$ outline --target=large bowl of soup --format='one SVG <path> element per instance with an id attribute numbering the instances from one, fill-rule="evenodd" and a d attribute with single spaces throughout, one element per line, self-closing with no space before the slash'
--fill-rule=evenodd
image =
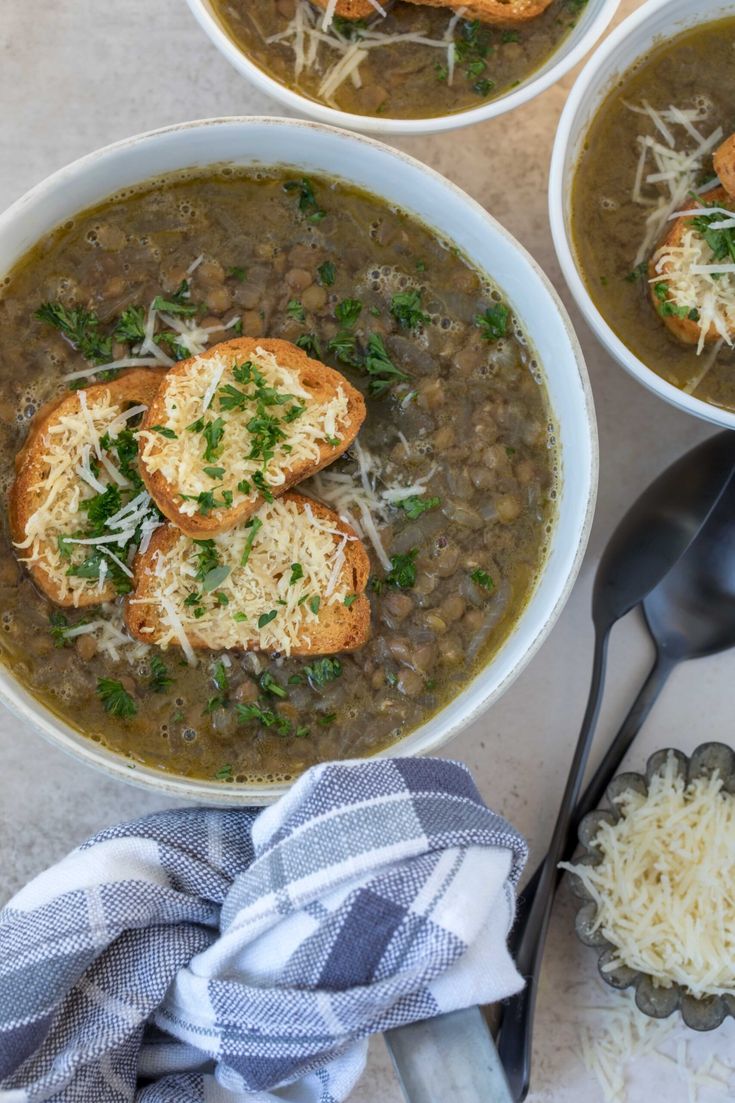
<path id="1" fill-rule="evenodd" d="M 311 349 L 363 391 L 369 411 L 354 448 L 299 489 L 352 520 L 371 558 L 371 640 L 354 653 L 309 660 L 239 651 L 199 653 L 193 667 L 175 646 L 163 651 L 130 638 L 124 627 L 125 594 L 95 609 L 58 609 L 36 589 L 11 542 L 4 508 L 0 532 L 0 698 L 73 756 L 127 781 L 206 802 L 261 802 L 275 798 L 302 770 L 319 761 L 389 753 L 414 754 L 435 750 L 474 719 L 512 683 L 548 634 L 574 582 L 587 539 L 596 487 L 596 431 L 591 397 L 579 345 L 559 299 L 534 261 L 490 215 L 457 188 L 410 157 L 372 141 L 313 123 L 253 118 L 188 123 L 132 138 L 77 161 L 33 189 L 0 217 L 0 315 L 5 339 L 0 384 L 0 475 L 5 492 L 36 409 L 68 391 L 116 375 L 99 352 L 101 340 L 119 367 L 167 350 L 171 360 L 236 333 L 280 337 Z M 362 364 L 363 345 L 376 332 L 402 377 L 394 388 L 372 394 Z M 140 337 L 126 333 L 136 313 L 151 320 L 149 356 L 141 358 Z M 420 324 L 406 325 L 406 304 L 421 308 Z M 349 332 L 339 323 L 350 303 Z M 385 567 L 399 570 L 392 586 Z"/>
<path id="2" fill-rule="evenodd" d="M 412 134 L 451 129 L 490 119 L 524 104 L 552 85 L 583 58 L 606 28 L 618 8 L 619 0 L 530 0 L 534 17 L 520 20 L 500 15 L 498 23 L 479 20 L 466 8 L 397 0 L 384 6 L 376 1 L 368 17 L 351 21 L 337 16 L 329 23 L 322 8 L 308 0 L 187 0 L 192 13 L 213 44 L 242 75 L 290 108 L 323 122 L 369 132 Z M 520 0 L 512 0 L 510 7 L 530 8 Z"/>
<path id="3" fill-rule="evenodd" d="M 713 167 L 713 158 L 735 129 L 735 5 L 731 0 L 652 0 L 622 23 L 592 57 L 575 84 L 560 121 L 552 159 L 549 199 L 553 238 L 565 278 L 588 323 L 613 357 L 647 388 L 679 408 L 720 426 L 735 428 L 735 228 L 729 210 L 735 211 L 735 197 L 724 194 Z M 688 298 L 673 300 L 667 270 L 670 256 L 680 263 L 687 243 L 697 264 L 688 268 L 700 277 Z M 716 302 L 718 332 L 703 323 L 702 301 Z"/>

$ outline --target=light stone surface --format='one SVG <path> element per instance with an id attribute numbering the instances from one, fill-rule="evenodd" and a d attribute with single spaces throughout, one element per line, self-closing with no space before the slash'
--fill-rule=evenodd
<path id="1" fill-rule="evenodd" d="M 0 8 L 0 210 L 53 170 L 79 156 L 132 133 L 179 121 L 229 114 L 284 113 L 280 105 L 255 91 L 221 58 L 197 28 L 183 0 L 2 0 Z M 551 830 L 586 698 L 592 633 L 589 615 L 590 587 L 598 559 L 613 526 L 644 485 L 674 458 L 710 433 L 709 428 L 660 402 L 625 375 L 601 349 L 572 308 L 592 378 L 601 436 L 601 479 L 598 510 L 587 557 L 569 604 L 544 647 L 505 697 L 454 742 L 447 752 L 469 764 L 488 802 L 526 833 L 537 857 Z M 75 763 L 5 711 L 0 714 L 0 901 L 98 828 L 163 807 L 166 801 L 98 776 Z M 546 214 L 547 169 L 556 124 L 574 74 L 517 112 L 468 130 L 399 142 L 402 148 L 444 173 L 487 207 L 535 256 L 571 306 L 553 251 Z M 594 954 L 578 944 L 572 932 L 573 906 L 563 891 L 553 922 L 537 1016 L 532 1103 L 578 1103 L 604 1097 L 581 1063 L 577 1021 L 598 1034 L 605 1015 L 599 1008 L 610 999 L 595 978 Z M 670 745 L 689 751 L 706 738 L 732 739 L 733 656 L 727 654 L 678 669 L 630 756 L 630 768 L 640 768 L 651 751 Z M 596 748 L 610 736 L 646 672 L 652 652 L 640 623 L 630 618 L 614 632 L 608 688 Z M 651 1055 L 634 1062 L 629 1075 L 631 1103 L 662 1095 L 673 1103 L 691 1098 L 674 1062 Z M 354 1103 L 399 1103 L 401 1096 L 382 1041 L 374 1042 L 368 1072 L 353 1096 Z M 708 1036 L 685 1035 L 697 1063 L 715 1054 L 724 1062 L 735 1038 L 732 1022 Z M 699 1103 L 735 1098 L 735 1079 L 727 1090 L 711 1083 L 699 1088 Z M 622 0 L 621 16 L 639 6 L 634 0 Z"/>

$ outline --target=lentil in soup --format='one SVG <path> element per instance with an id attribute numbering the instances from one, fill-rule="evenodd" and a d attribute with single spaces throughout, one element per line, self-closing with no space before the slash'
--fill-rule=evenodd
<path id="1" fill-rule="evenodd" d="M 119 599 L 96 609 L 59 610 L 40 594 L 14 554 L 4 518 L 0 538 L 0 657 L 25 687 L 70 724 L 128 759 L 182 775 L 238 782 L 289 779 L 317 761 L 375 753 L 408 733 L 456 695 L 500 647 L 530 599 L 554 516 L 555 450 L 545 388 L 532 350 L 497 288 L 452 246 L 409 215 L 343 183 L 281 170 L 253 173 L 225 166 L 153 181 L 80 214 L 40 242 L 0 285 L 0 319 L 5 342 L 0 372 L 0 475 L 5 492 L 35 409 L 72 387 L 110 376 L 99 364 L 138 358 L 150 319 L 155 347 L 181 359 L 238 332 L 290 339 L 344 373 L 366 395 L 368 414 L 355 448 L 299 488 L 345 515 L 358 528 L 371 557 L 372 637 L 355 653 L 310 660 L 234 652 L 200 652 L 197 667 L 187 667 L 178 648 L 150 648 L 126 636 L 121 616 L 127 579 L 120 573 Z M 379 337 L 385 356 L 367 358 L 370 335 Z"/>
<path id="2" fill-rule="evenodd" d="M 731 18 L 696 28 L 659 45 L 622 76 L 597 113 L 587 133 L 573 182 L 571 224 L 574 246 L 589 293 L 608 324 L 634 354 L 661 377 L 687 393 L 724 409 L 735 410 L 735 349 L 726 342 L 705 345 L 701 351 L 676 339 L 661 319 L 670 308 L 662 293 L 662 306 L 655 310 L 650 297 L 648 263 L 670 224 L 670 217 L 681 209 L 698 207 L 703 186 L 716 182 L 711 156 L 720 142 L 735 130 L 735 19 Z M 735 255 L 735 231 L 729 230 Z M 727 279 L 735 294 L 735 279 Z"/>
<path id="3" fill-rule="evenodd" d="M 240 49 L 269 76 L 313 100 L 352 114 L 411 119 L 433 117 L 470 109 L 506 94 L 540 68 L 574 27 L 587 0 L 553 0 L 545 11 L 525 24 L 501 27 L 458 17 L 453 10 L 399 2 L 390 7 L 387 16 L 355 21 L 337 18 L 325 32 L 323 27 L 324 11 L 303 0 L 214 0 L 213 7 L 225 31 Z"/>

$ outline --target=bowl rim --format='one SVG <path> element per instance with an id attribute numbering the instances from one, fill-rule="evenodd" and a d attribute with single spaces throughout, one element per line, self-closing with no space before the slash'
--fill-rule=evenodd
<path id="1" fill-rule="evenodd" d="M 735 429 L 735 411 L 728 411 L 690 395 L 667 381 L 646 365 L 616 334 L 592 299 L 578 265 L 568 222 L 568 202 L 572 192 L 567 164 L 570 157 L 576 151 L 612 88 L 610 80 L 596 96 L 596 106 L 584 129 L 580 128 L 572 149 L 572 139 L 581 110 L 588 108 L 590 88 L 602 63 L 609 61 L 663 10 L 668 7 L 670 0 L 648 0 L 630 15 L 596 48 L 579 75 L 564 106 L 555 137 L 551 158 L 548 193 L 548 208 L 553 243 L 563 275 L 576 304 L 596 337 L 622 368 L 650 391 L 681 410 L 720 427 Z M 649 51 L 649 47 L 640 51 L 618 71 L 627 73 L 637 59 Z M 672 40 L 684 32 L 681 28 L 671 35 Z"/>
<path id="2" fill-rule="evenodd" d="M 553 285 L 531 254 L 484 207 L 446 177 L 414 157 L 374 138 L 308 120 L 262 116 L 228 116 L 178 123 L 137 134 L 95 150 L 58 169 L 28 190 L 0 215 L 0 230 L 22 216 L 25 208 L 72 181 L 103 158 L 178 133 L 221 126 L 250 125 L 331 133 L 353 144 L 367 147 L 427 176 L 507 242 L 544 287 L 563 327 L 583 404 L 584 418 L 576 428 L 583 434 L 577 442 L 583 467 L 585 496 L 579 507 L 580 519 L 574 530 L 574 554 L 568 554 L 564 580 L 557 583 L 553 605 L 513 666 L 499 682 L 473 705 L 468 702 L 461 717 L 419 749 L 405 747 L 421 730 L 421 726 L 374 756 L 433 753 L 487 710 L 519 676 L 547 638 L 566 603 L 578 575 L 590 535 L 598 487 L 599 458 L 598 437 L 593 397 L 583 353 L 568 313 Z M 22 686 L 9 669 L 0 664 L 0 701 L 19 717 L 29 721 L 48 741 L 107 774 L 137 786 L 170 796 L 212 804 L 268 804 L 287 791 L 291 783 L 226 785 L 205 779 L 189 778 L 137 763 L 133 766 L 122 757 L 78 732 Z M 469 684 L 480 680 L 510 642 L 510 636 Z M 414 215 L 431 228 L 430 220 L 413 211 Z"/>
<path id="3" fill-rule="evenodd" d="M 591 7 L 585 6 L 577 25 L 588 18 L 589 24 L 574 47 L 565 52 L 563 41 L 547 60 L 553 62 L 545 73 L 533 72 L 517 89 L 479 106 L 447 115 L 415 119 L 367 116 L 341 111 L 296 92 L 272 77 L 252 60 L 227 34 L 209 8 L 207 0 L 186 0 L 192 15 L 214 46 L 239 73 L 260 89 L 294 110 L 324 124 L 370 133 L 401 135 L 418 135 L 458 129 L 497 117 L 525 104 L 555 84 L 591 50 L 614 18 L 622 0 L 599 0 L 599 9 L 590 16 Z"/>

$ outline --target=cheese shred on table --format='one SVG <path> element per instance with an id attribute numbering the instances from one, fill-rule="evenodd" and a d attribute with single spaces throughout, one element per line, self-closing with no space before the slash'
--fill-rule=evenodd
<path id="1" fill-rule="evenodd" d="M 720 775 L 702 776 L 687 784 L 678 771 L 676 759 L 671 754 L 662 769 L 651 779 L 647 796 L 629 790 L 618 799 L 622 816 L 616 824 L 602 824 L 595 841 L 603 860 L 595 866 L 561 864 L 579 877 L 597 904 L 596 926 L 618 952 L 607 967 L 610 971 L 624 965 L 649 975 L 663 988 L 679 982 L 695 997 L 735 993 L 735 797 L 724 790 Z"/>

